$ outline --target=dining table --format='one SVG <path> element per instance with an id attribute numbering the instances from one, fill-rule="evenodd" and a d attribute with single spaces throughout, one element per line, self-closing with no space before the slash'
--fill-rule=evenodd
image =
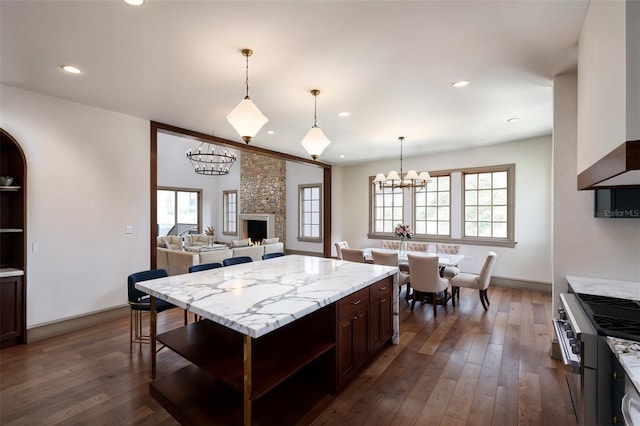
<path id="1" fill-rule="evenodd" d="M 408 254 L 419 256 L 439 256 L 439 264 L 440 268 L 449 267 L 456 267 L 461 262 L 465 255 L 428 252 L 420 251 L 411 251 L 401 252 L 397 249 L 379 248 L 366 248 L 363 250 L 365 261 L 372 264 L 372 256 L 371 251 L 383 252 L 386 253 L 395 252 L 399 253 L 399 266 L 401 267 L 405 265 L 408 267 Z"/>

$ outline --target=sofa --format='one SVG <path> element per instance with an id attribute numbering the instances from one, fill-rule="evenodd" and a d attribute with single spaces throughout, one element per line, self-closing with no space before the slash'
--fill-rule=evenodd
<path id="1" fill-rule="evenodd" d="M 173 250 L 181 250 L 183 246 L 183 240 L 181 236 L 168 235 L 166 236 L 157 236 L 157 247 L 160 247 Z"/>
<path id="2" fill-rule="evenodd" d="M 278 252 L 284 252 L 284 247 L 283 243 L 279 242 L 278 243 L 250 246 L 230 248 L 226 248 L 215 250 L 198 252 L 168 249 L 161 247 L 157 247 L 157 268 L 166 269 L 169 275 L 177 275 L 189 273 L 189 267 L 197 264 L 210 263 L 216 262 L 221 263 L 226 258 L 242 256 L 250 256 L 253 261 L 261 261 L 263 254 Z"/>

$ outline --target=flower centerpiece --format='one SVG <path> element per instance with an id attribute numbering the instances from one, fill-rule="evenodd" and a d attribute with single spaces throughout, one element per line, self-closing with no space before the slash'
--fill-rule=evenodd
<path id="1" fill-rule="evenodd" d="M 413 232 L 410 225 L 398 223 L 394 229 L 395 235 L 399 237 L 401 241 L 400 244 L 400 251 L 399 256 L 403 258 L 406 254 L 406 240 L 410 240 L 412 238 Z"/>
<path id="2" fill-rule="evenodd" d="M 211 246 L 213 245 L 214 241 L 215 229 L 211 226 L 207 226 L 204 231 L 205 235 L 209 236 L 208 237 L 208 245 Z"/>

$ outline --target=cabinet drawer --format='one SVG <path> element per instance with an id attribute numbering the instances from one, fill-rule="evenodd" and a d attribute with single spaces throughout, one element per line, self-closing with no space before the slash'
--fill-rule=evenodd
<path id="1" fill-rule="evenodd" d="M 343 298 L 338 301 L 338 317 L 341 319 L 351 315 L 356 311 L 364 306 L 368 307 L 369 299 L 369 288 L 365 288 Z"/>
<path id="2" fill-rule="evenodd" d="M 370 297 L 373 299 L 384 295 L 392 291 L 393 283 L 393 279 L 390 277 L 388 277 L 370 286 Z"/>

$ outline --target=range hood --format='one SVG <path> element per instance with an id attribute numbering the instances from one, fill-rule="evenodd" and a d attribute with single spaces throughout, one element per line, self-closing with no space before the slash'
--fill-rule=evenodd
<path id="1" fill-rule="evenodd" d="M 626 142 L 616 148 L 578 175 L 578 190 L 616 188 L 640 188 L 640 140 Z"/>

